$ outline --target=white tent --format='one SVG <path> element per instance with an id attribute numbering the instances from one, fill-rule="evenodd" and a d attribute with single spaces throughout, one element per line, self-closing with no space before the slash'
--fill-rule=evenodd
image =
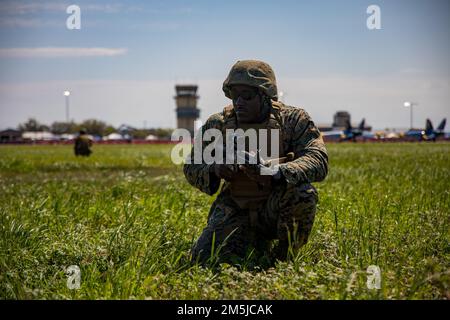
<path id="1" fill-rule="evenodd" d="M 158 137 L 154 135 L 150 134 L 144 139 L 147 140 L 158 140 Z"/>
<path id="2" fill-rule="evenodd" d="M 23 139 L 28 140 L 47 140 L 45 141 L 59 140 L 59 136 L 57 135 L 55 135 L 50 132 L 41 131 L 39 132 L 23 132 L 22 137 Z"/>
<path id="3" fill-rule="evenodd" d="M 104 140 L 122 140 L 124 139 L 123 136 L 117 133 L 112 133 L 104 137 Z"/>
<path id="4" fill-rule="evenodd" d="M 66 134 L 61 134 L 60 138 L 62 139 L 60 140 L 72 140 L 76 138 L 76 135 L 72 134 L 70 134 L 64 133 Z"/>

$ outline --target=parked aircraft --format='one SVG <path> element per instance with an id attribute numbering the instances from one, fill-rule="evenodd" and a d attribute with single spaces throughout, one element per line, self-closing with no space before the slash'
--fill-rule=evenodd
<path id="1" fill-rule="evenodd" d="M 418 140 L 431 141 L 435 141 L 440 137 L 445 135 L 444 129 L 446 125 L 446 118 L 444 118 L 436 129 L 436 131 L 433 127 L 432 123 L 430 119 L 426 119 L 426 126 L 424 130 L 410 130 L 405 133 L 405 136 L 409 138 L 417 138 Z"/>

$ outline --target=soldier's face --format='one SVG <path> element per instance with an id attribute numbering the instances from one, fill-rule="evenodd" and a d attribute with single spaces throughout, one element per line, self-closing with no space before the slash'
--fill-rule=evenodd
<path id="1" fill-rule="evenodd" d="M 236 85 L 231 87 L 231 96 L 233 101 L 233 105 L 238 121 L 244 123 L 251 123 L 256 121 L 259 119 L 261 110 L 261 101 L 258 89 L 254 87 L 243 85 Z"/>

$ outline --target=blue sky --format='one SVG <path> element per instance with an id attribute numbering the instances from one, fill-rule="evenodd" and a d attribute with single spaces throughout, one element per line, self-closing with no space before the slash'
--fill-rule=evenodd
<path id="1" fill-rule="evenodd" d="M 444 117 L 450 117 L 450 36 L 450 2 L 445 0 L 333 1 L 87 1 L 43 1 L 39 2 L 25 1 L 0 1 L 0 128 L 12 127 L 32 116 L 45 123 L 65 119 L 63 90 L 71 90 L 71 118 L 78 121 L 90 118 L 99 118 L 116 125 L 124 123 L 136 126 L 167 127 L 175 127 L 174 84 L 187 82 L 199 84 L 201 116 L 203 120 L 229 103 L 221 91 L 221 84 L 233 63 L 239 59 L 261 59 L 273 65 L 281 90 L 286 92 L 285 103 L 304 107 L 318 124 L 330 123 L 336 110 L 349 110 L 355 123 L 363 117 L 376 128 L 395 127 L 400 128 L 409 126 L 409 111 L 402 106 L 404 100 L 412 100 L 419 104 L 414 111 L 414 126 L 423 127 L 427 116 L 436 123 Z M 381 8 L 381 30 L 368 30 L 366 26 L 366 8 L 373 3 Z M 65 25 L 68 14 L 64 11 L 72 3 L 81 7 L 81 30 L 68 30 Z"/>

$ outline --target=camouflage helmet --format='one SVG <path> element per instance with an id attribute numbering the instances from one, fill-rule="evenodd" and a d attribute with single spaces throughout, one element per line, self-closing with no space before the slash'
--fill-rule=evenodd
<path id="1" fill-rule="evenodd" d="M 273 100 L 277 101 L 278 97 L 277 92 L 276 78 L 273 70 L 267 63 L 256 60 L 242 60 L 236 62 L 231 69 L 229 74 L 223 84 L 223 89 L 225 96 L 231 99 L 230 88 L 234 85 L 246 85 L 259 88 L 269 97 Z"/>

